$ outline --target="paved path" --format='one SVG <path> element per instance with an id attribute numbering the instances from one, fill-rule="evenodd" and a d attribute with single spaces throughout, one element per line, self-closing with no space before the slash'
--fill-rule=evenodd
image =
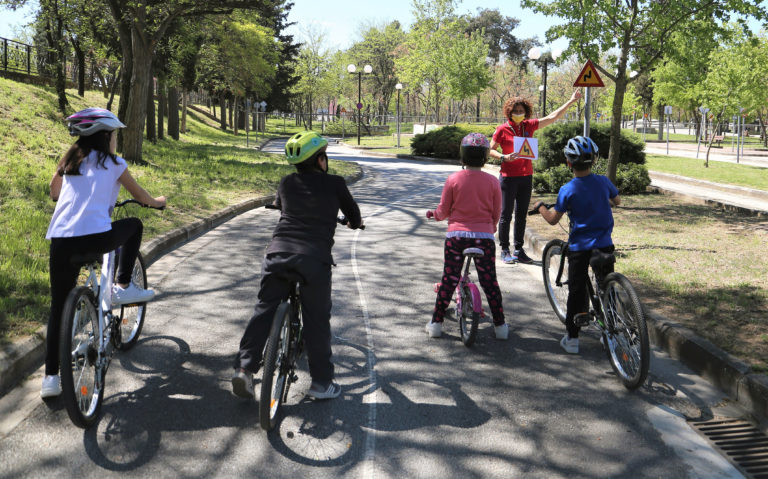
<path id="1" fill-rule="evenodd" d="M 653 186 L 661 189 L 704 201 L 718 203 L 735 206 L 742 209 L 768 214 L 768 192 L 759 190 L 717 183 L 669 174 L 651 171 L 650 174 Z M 764 172 L 768 176 L 768 169 Z"/>
<path id="2" fill-rule="evenodd" d="M 696 144 L 680 143 L 670 143 L 669 156 L 678 156 L 690 158 L 698 158 L 703 161 L 706 157 L 706 148 L 703 144 L 698 151 L 698 157 Z M 768 151 L 745 149 L 745 155 L 739 157 L 739 163 L 751 166 L 768 167 Z M 724 143 L 724 146 L 720 148 L 713 147 L 710 151 L 709 159 L 712 161 L 719 161 L 737 163 L 737 156 L 735 150 L 731 151 L 730 144 Z M 663 155 L 667 155 L 667 150 L 666 143 L 657 143 L 646 143 L 645 152 Z"/>
<path id="3" fill-rule="evenodd" d="M 498 265 L 507 318 L 513 326 L 509 341 L 495 341 L 489 321 L 482 322 L 476 346 L 468 350 L 458 340 L 456 321 L 447 322 L 445 338 L 428 339 L 423 330 L 434 303 L 432 284 L 441 272 L 444 223 L 426 222 L 423 211 L 436 206 L 445 177 L 457 167 L 359 156 L 353 151 L 336 147 L 331 156 L 361 162 L 366 177 L 351 188 L 366 218 L 367 230 L 358 232 L 341 229 L 336 234 L 333 307 L 334 359 L 344 394 L 335 401 L 315 402 L 304 397 L 309 381 L 303 368 L 275 433 L 268 435 L 258 428 L 257 402 L 237 400 L 230 392 L 231 361 L 256 296 L 261 257 L 276 219 L 275 212 L 259 209 L 243 214 L 163 257 L 149 269 L 150 282 L 161 294 L 152 304 L 141 340 L 133 350 L 117 356 L 110 369 L 101 421 L 86 433 L 72 426 L 58 399 L 45 404 L 38 400 L 39 377 L 21 387 L 14 400 L 34 404 L 19 424 L 0 437 L 0 477 L 282 477 L 349 478 L 398 477 L 614 477 L 717 478 L 741 476 L 693 432 L 683 418 L 724 413 L 725 395 L 658 350 L 654 349 L 648 385 L 630 393 L 616 380 L 594 332 L 584 332 L 580 356 L 565 355 L 557 344 L 564 331 L 545 298 L 538 266 Z"/>

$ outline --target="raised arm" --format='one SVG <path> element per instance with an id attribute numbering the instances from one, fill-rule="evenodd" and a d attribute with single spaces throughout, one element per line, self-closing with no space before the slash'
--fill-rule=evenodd
<path id="1" fill-rule="evenodd" d="M 557 120 L 562 117 L 567 109 L 581 98 L 581 94 L 579 90 L 575 90 L 572 95 L 570 99 L 564 104 L 560 107 L 545 117 L 539 119 L 539 128 L 543 128 L 553 123 Z"/>
<path id="2" fill-rule="evenodd" d="M 153 197 L 143 188 L 135 180 L 127 169 L 126 169 L 118 179 L 122 186 L 138 201 L 145 205 L 158 208 L 166 206 L 166 198 L 163 196 L 157 197 Z"/>

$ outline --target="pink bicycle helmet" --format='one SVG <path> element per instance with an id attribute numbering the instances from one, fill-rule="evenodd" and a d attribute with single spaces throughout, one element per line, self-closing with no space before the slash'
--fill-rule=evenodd
<path id="1" fill-rule="evenodd" d="M 86 108 L 66 118 L 71 136 L 88 136 L 100 131 L 111 131 L 120 128 L 127 127 L 113 113 L 108 110 L 99 108 Z"/>
<path id="2" fill-rule="evenodd" d="M 490 143 L 485 135 L 478 133 L 471 133 L 462 138 L 460 149 L 460 157 L 463 162 L 471 166 L 482 166 L 486 161 L 490 147 Z"/>

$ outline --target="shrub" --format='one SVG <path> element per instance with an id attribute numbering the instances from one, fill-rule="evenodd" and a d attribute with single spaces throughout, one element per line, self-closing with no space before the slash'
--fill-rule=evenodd
<path id="1" fill-rule="evenodd" d="M 423 134 L 419 134 L 415 135 L 411 143 L 411 147 L 413 155 L 430 156 L 458 160 L 460 156 L 460 144 L 463 137 L 472 132 L 477 132 L 485 134 L 489 139 L 495 130 L 495 127 L 490 126 L 480 126 L 465 124 L 458 124 L 439 128 Z"/>
<path id="2" fill-rule="evenodd" d="M 623 195 L 639 194 L 645 192 L 651 182 L 646 165 L 636 164 L 620 164 L 617 168 L 617 176 L 616 181 L 619 192 Z M 568 182 L 573 176 L 568 167 L 564 165 L 559 165 L 543 171 L 534 172 L 533 183 L 534 190 L 538 193 L 557 193 L 562 185 Z M 607 161 L 601 158 L 592 169 L 593 173 L 604 175 L 607 173 Z"/>
<path id="3" fill-rule="evenodd" d="M 535 163 L 536 170 L 546 170 L 552 167 L 565 164 L 565 158 L 562 151 L 570 138 L 583 134 L 583 122 L 560 122 L 536 132 L 536 136 L 539 140 L 539 161 Z M 620 146 L 619 163 L 624 164 L 630 163 L 637 164 L 645 164 L 644 144 L 638 134 L 621 131 L 619 148 Z M 590 137 L 597 144 L 601 157 L 607 158 L 610 146 L 610 124 L 606 123 L 592 125 L 590 129 Z"/>

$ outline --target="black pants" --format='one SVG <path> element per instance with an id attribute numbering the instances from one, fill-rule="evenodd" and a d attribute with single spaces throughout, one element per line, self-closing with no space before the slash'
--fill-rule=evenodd
<path id="1" fill-rule="evenodd" d="M 574 324 L 574 316 L 580 313 L 585 313 L 589 311 L 589 297 L 587 284 L 589 280 L 588 271 L 590 259 L 592 255 L 592 250 L 580 251 L 574 251 L 568 250 L 568 280 L 569 292 L 567 302 L 566 327 L 568 334 L 570 338 L 577 338 L 579 334 L 580 328 Z M 599 272 L 601 278 L 614 271 L 614 267 L 612 263 Z M 601 248 L 598 250 L 608 253 L 612 253 L 616 248 L 612 246 Z"/>
<path id="2" fill-rule="evenodd" d="M 308 255 L 285 253 L 274 253 L 266 256 L 263 261 L 262 272 L 258 301 L 240 343 L 240 348 L 234 363 L 234 368 L 242 368 L 255 374 L 258 370 L 275 313 L 280 302 L 287 298 L 291 285 L 289 281 L 281 277 L 281 273 L 290 272 L 298 273 L 304 280 L 300 291 L 305 344 L 310 374 L 313 380 L 323 382 L 332 380 L 334 376 L 334 368 L 332 362 L 330 318 L 331 314 L 331 265 L 320 261 Z"/>
<path id="3" fill-rule="evenodd" d="M 514 211 L 514 249 L 517 250 L 523 247 L 527 216 L 528 209 L 532 193 L 533 176 L 521 176 L 517 177 L 501 177 L 502 205 L 502 209 L 499 224 L 499 241 L 501 250 L 510 250 L 510 240 L 509 236 L 511 219 Z"/>
<path id="4" fill-rule="evenodd" d="M 137 218 L 125 218 L 112 223 L 112 229 L 106 232 L 76 237 L 52 238 L 50 246 L 49 265 L 51 293 L 51 310 L 48 324 L 46 342 L 46 375 L 56 375 L 59 369 L 58 354 L 59 333 L 64 304 L 69 293 L 76 285 L 81 266 L 73 264 L 70 259 L 75 253 L 79 255 L 93 253 L 103 254 L 121 247 L 118 262 L 116 283 L 129 283 L 140 246 L 143 232 L 143 223 Z"/>

